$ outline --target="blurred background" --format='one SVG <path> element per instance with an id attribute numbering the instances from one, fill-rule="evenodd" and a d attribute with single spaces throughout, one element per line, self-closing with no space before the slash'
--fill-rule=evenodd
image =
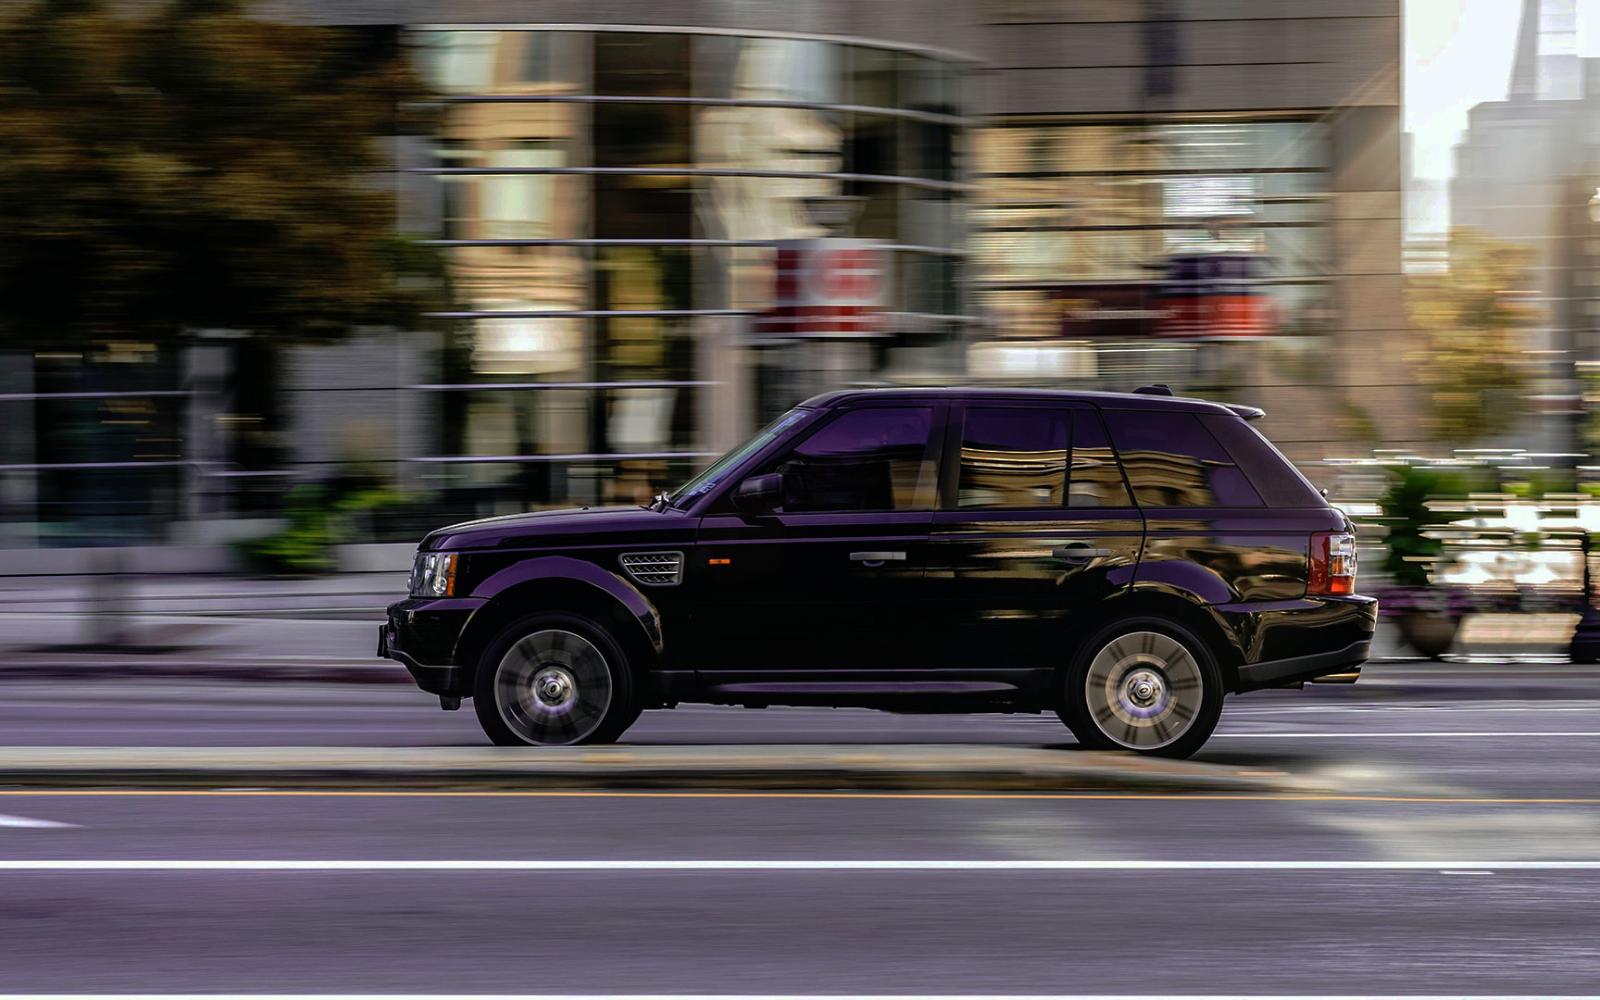
<path id="1" fill-rule="evenodd" d="M 0 993 L 251 991 L 663 995 L 1171 995 L 1600 993 L 1600 797 L 1600 626 L 1585 558 L 1600 524 L 1600 0 L 0 0 Z M 1385 617 L 1360 680 L 1231 696 L 1216 735 L 1192 762 L 1080 752 L 1054 714 L 952 715 L 690 705 L 645 713 L 622 747 L 526 752 L 487 746 L 471 712 L 446 712 L 373 644 L 425 532 L 456 521 L 547 507 L 638 503 L 678 484 L 796 401 L 835 387 L 975 384 L 1125 391 L 1145 384 L 1266 409 L 1261 428 L 1359 524 L 1360 592 L 1380 596 Z"/>
<path id="2" fill-rule="evenodd" d="M 640 502 L 675 484 L 798 399 L 839 386 L 977 383 L 1122 390 L 1161 381 L 1179 392 L 1265 407 L 1267 433 L 1364 526 L 1365 577 L 1394 610 L 1459 620 L 1467 613 L 1550 612 L 1539 642 L 1562 646 L 1582 592 L 1582 546 L 1600 518 L 1600 6 L 1587 0 L 1299 0 L 1292 8 L 1221 0 L 897 0 L 891 3 L 620 0 L 610 3 L 2 0 L 0 16 L 0 577 L 403 572 L 419 535 L 445 522 L 557 505 Z"/>

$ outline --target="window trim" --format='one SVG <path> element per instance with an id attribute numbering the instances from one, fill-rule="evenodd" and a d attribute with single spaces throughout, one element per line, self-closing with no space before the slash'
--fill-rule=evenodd
<path id="1" fill-rule="evenodd" d="M 1065 511 L 1130 511 L 1142 515 L 1143 509 L 1138 504 L 1125 464 L 1105 418 L 1104 407 L 1097 405 L 1088 405 L 1083 408 L 1091 413 L 1098 425 L 1120 476 L 1128 504 L 1123 506 L 1093 507 L 1070 507 L 1072 457 L 1069 453 L 1067 493 Z M 1072 438 L 1076 445 L 1076 427 Z"/>

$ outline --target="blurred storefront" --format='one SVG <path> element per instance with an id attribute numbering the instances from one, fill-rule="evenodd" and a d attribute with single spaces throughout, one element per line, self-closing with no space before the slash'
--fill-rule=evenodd
<path id="1" fill-rule="evenodd" d="M 394 144 L 400 228 L 445 255 L 459 306 L 435 318 L 436 332 L 365 330 L 335 346 L 295 348 L 268 362 L 223 339 L 144 369 L 131 384 L 108 362 L 89 375 L 57 376 L 45 357 L 9 371 L 0 496 L 14 547 L 54 538 L 60 544 L 219 540 L 253 531 L 215 525 L 273 514 L 289 486 L 374 467 L 418 504 L 412 514 L 370 519 L 376 538 L 413 538 L 424 523 L 544 506 L 648 499 L 801 397 L 832 385 L 983 381 L 1124 389 L 1150 380 L 1266 406 L 1270 433 L 1298 459 L 1322 459 L 1352 440 L 1338 419 L 1353 399 L 1380 437 L 1405 438 L 1404 376 L 1376 365 L 1402 336 L 1398 0 L 959 0 L 777 4 L 459 0 L 271 0 L 267 17 L 388 30 L 407 44 L 440 103 L 436 135 Z M 873 321 L 822 333 L 794 322 L 779 293 L 779 246 L 828 246 L 870 248 Z M 104 425 L 146 428 L 134 444 L 102 430 L 101 451 L 51 452 L 66 409 Z M 104 488 L 122 461 L 169 463 L 137 467 L 137 489 Z M 131 518 L 88 521 L 99 495 Z M 105 464 L 98 473 L 43 468 L 68 460 Z M 140 391 L 138 398 L 57 394 Z"/>
<path id="2" fill-rule="evenodd" d="M 450 29 L 413 31 L 411 37 L 430 84 L 448 101 L 437 144 L 401 167 L 426 180 L 407 203 L 407 228 L 447 249 L 462 311 L 449 318 L 471 326 L 466 383 L 445 390 L 462 395 L 463 432 L 448 463 L 456 479 L 480 488 L 505 484 L 508 504 L 647 499 L 770 412 L 810 390 L 785 378 L 820 352 L 813 332 L 758 330 L 756 321 L 775 301 L 777 242 L 822 238 L 829 231 L 810 206 L 831 200 L 851 205 L 847 232 L 881 247 L 894 297 L 872 330 L 827 333 L 827 340 L 871 340 L 847 378 L 878 378 L 886 354 L 943 353 L 960 334 L 961 186 L 955 178 L 963 64 L 951 58 L 888 46 L 802 38 L 679 31 Z"/>

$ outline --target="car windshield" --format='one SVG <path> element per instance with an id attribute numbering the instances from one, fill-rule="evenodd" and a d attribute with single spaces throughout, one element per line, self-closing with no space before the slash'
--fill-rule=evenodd
<path id="1" fill-rule="evenodd" d="M 811 411 L 797 407 L 785 413 L 744 443 L 726 453 L 717 461 L 668 497 L 668 503 L 675 508 L 682 508 L 718 486 L 729 472 L 807 416 Z"/>

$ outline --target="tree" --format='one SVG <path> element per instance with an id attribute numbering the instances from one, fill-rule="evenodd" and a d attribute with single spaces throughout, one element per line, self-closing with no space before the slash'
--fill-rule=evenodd
<path id="1" fill-rule="evenodd" d="M 173 346 L 189 331 L 218 327 L 299 342 L 328 340 L 357 324 L 413 325 L 446 296 L 443 265 L 435 254 L 399 236 L 384 140 L 424 124 L 409 111 L 426 96 L 394 34 L 282 24 L 247 17 L 236 0 L 176 0 L 135 19 L 124 5 L 97 0 L 40 0 L 0 23 L 0 348 L 74 347 L 122 340 Z"/>
<path id="2" fill-rule="evenodd" d="M 1522 408 L 1527 378 L 1522 362 L 1525 345 L 1521 331 L 1537 322 L 1537 309 L 1526 301 L 1530 267 L 1535 251 L 1468 228 L 1456 228 L 1449 236 L 1449 272 L 1414 279 L 1408 295 L 1412 320 L 1425 337 L 1419 380 L 1428 397 L 1430 437 L 1439 442 L 1464 443 L 1496 435 L 1514 426 Z"/>

